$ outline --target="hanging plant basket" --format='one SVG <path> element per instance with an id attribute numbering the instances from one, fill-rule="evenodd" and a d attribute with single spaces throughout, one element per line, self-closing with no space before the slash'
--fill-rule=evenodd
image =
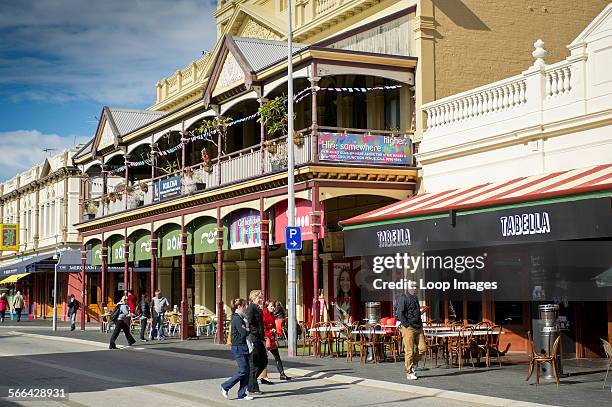
<path id="1" fill-rule="evenodd" d="M 208 163 L 203 165 L 203 170 L 208 173 L 212 173 L 213 172 L 213 168 L 212 164 Z"/>
<path id="2" fill-rule="evenodd" d="M 265 147 L 269 154 L 275 155 L 277 152 L 277 146 L 275 142 L 270 141 L 266 141 L 264 144 Z"/>
<path id="3" fill-rule="evenodd" d="M 303 146 L 304 144 L 304 137 L 299 133 L 298 132 L 294 132 L 294 135 L 293 140 L 295 145 L 299 147 Z"/>

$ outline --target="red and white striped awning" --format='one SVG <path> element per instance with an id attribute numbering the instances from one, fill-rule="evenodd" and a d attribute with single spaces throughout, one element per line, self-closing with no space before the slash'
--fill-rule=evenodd
<path id="1" fill-rule="evenodd" d="M 471 209 L 498 205 L 532 201 L 599 191 L 612 190 L 612 163 L 593 167 L 557 172 L 549 174 L 517 178 L 504 182 L 488 183 L 466 188 L 462 188 L 416 195 L 407 199 L 370 212 L 341 222 L 342 225 L 373 222 L 382 220 L 400 218 L 407 218 L 419 215 L 439 213 L 451 210 Z"/>

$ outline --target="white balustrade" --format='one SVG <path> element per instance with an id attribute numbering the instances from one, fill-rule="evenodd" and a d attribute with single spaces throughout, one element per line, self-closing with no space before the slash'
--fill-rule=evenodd
<path id="1" fill-rule="evenodd" d="M 260 174 L 261 162 L 261 155 L 258 150 L 250 152 L 225 160 L 221 161 L 221 183 L 226 184 L 253 177 Z"/>
<path id="2" fill-rule="evenodd" d="M 317 15 L 320 15 L 328 11 L 333 8 L 337 5 L 338 0 L 315 0 L 317 1 L 316 5 L 316 9 Z"/>
<path id="3" fill-rule="evenodd" d="M 553 97 L 558 95 L 569 94 L 571 90 L 572 74 L 571 64 L 564 60 L 562 63 L 553 65 L 546 68 L 546 89 L 545 94 L 547 98 Z"/>

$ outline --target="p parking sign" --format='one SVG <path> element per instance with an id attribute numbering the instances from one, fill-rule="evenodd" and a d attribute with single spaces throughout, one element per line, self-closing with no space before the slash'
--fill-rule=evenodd
<path id="1" fill-rule="evenodd" d="M 302 250 L 301 228 L 293 226 L 287 226 L 285 232 L 285 238 L 286 246 L 287 250 Z"/>

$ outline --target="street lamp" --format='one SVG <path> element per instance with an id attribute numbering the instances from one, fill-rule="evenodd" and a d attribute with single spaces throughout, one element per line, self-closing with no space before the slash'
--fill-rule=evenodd
<path id="1" fill-rule="evenodd" d="M 293 52 L 292 43 L 292 1 L 288 0 L 287 6 L 288 32 L 287 40 L 288 44 L 288 53 L 287 57 L 288 61 L 288 107 L 287 111 L 288 125 L 287 139 L 288 159 L 288 220 L 287 225 L 291 227 L 295 225 L 295 206 L 294 183 L 294 164 L 293 141 L 294 124 L 293 119 L 293 77 L 292 56 Z M 287 264 L 288 294 L 289 300 L 288 319 L 288 356 L 293 357 L 297 355 L 297 337 L 296 314 L 297 310 L 296 303 L 296 286 L 295 263 L 296 258 L 294 250 L 287 250 L 288 259 Z"/>
<path id="2" fill-rule="evenodd" d="M 56 246 L 56 251 L 53 256 L 53 260 L 57 260 L 54 267 L 54 277 L 53 300 L 53 317 L 52 330 L 57 332 L 57 287 L 58 265 L 61 258 L 61 253 Z"/>

